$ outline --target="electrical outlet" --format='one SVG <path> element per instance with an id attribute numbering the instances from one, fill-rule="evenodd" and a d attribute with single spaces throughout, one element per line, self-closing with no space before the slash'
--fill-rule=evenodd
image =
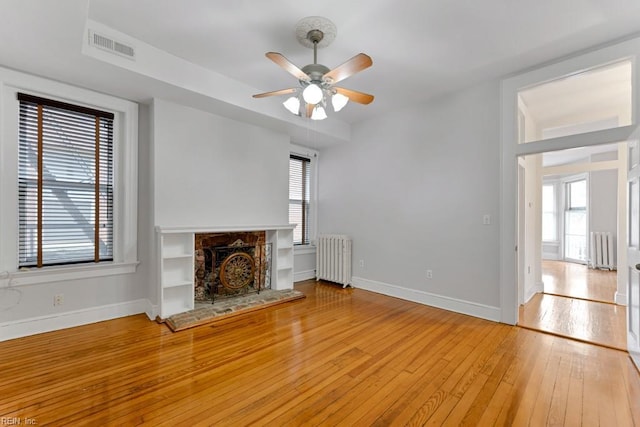
<path id="1" fill-rule="evenodd" d="M 365 265 L 364 260 L 360 259 L 362 260 L 359 260 L 359 266 L 360 268 L 364 268 Z"/>
<path id="2" fill-rule="evenodd" d="M 490 214 L 485 214 L 483 217 L 483 224 L 486 225 L 490 225 L 491 223 L 491 218 Z"/>
<path id="3" fill-rule="evenodd" d="M 58 306 L 63 305 L 64 299 L 64 295 L 62 294 L 57 294 L 55 295 L 54 296 L 53 306 Z"/>
<path id="4" fill-rule="evenodd" d="M 429 270 L 426 271 L 426 275 L 427 279 L 432 279 L 433 277 L 433 271 L 429 269 Z"/>

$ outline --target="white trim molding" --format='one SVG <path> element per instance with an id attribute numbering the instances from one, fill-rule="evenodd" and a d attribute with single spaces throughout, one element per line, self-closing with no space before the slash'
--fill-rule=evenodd
<path id="1" fill-rule="evenodd" d="M 615 293 L 614 300 L 615 304 L 623 306 L 627 306 L 627 295 L 628 294 L 617 291 Z"/>
<path id="2" fill-rule="evenodd" d="M 530 301 L 531 298 L 538 293 L 543 293 L 544 291 L 544 286 L 543 282 L 537 282 L 536 285 L 530 288 L 525 290 L 524 301 L 525 304 Z"/>
<path id="3" fill-rule="evenodd" d="M 353 277 L 352 280 L 354 287 L 426 305 L 433 307 L 455 312 L 497 322 L 500 322 L 500 308 L 435 294 L 419 290 L 411 289 L 358 277 Z"/>
<path id="4" fill-rule="evenodd" d="M 94 323 L 137 314 L 146 313 L 148 317 L 147 309 L 152 305 L 146 298 L 137 300 L 66 312 L 6 322 L 0 324 L 0 341 L 2 341 L 63 329 Z"/>
<path id="5" fill-rule="evenodd" d="M 43 268 L 22 269 L 12 273 L 7 273 L 12 286 L 19 286 L 39 284 L 47 284 L 51 283 L 92 278 L 135 273 L 137 266 L 140 262 L 120 263 L 107 262 L 98 264 L 82 264 L 63 266 L 55 266 Z"/>

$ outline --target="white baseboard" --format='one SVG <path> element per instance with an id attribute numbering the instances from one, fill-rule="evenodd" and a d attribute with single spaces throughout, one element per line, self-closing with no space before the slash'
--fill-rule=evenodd
<path id="1" fill-rule="evenodd" d="M 525 289 L 524 300 L 525 305 L 535 294 L 544 292 L 544 286 L 543 282 L 538 282 L 536 285 L 531 288 L 527 289 Z"/>
<path id="2" fill-rule="evenodd" d="M 627 305 L 627 297 L 626 293 L 621 293 L 617 291 L 616 291 L 614 299 L 615 303 L 615 304 L 625 306 Z"/>
<path id="3" fill-rule="evenodd" d="M 14 321 L 7 322 L 0 324 L 0 341 L 8 340 L 51 331 L 83 325 L 141 313 L 153 314 L 153 308 L 148 312 L 149 307 L 153 307 L 147 299 L 140 299 L 138 300 L 84 309 Z"/>
<path id="4" fill-rule="evenodd" d="M 152 304 L 150 300 L 146 299 L 145 300 L 145 307 L 146 307 L 144 311 L 147 316 L 150 320 L 154 320 L 158 317 L 159 313 L 159 309 L 158 305 L 156 305 Z"/>
<path id="5" fill-rule="evenodd" d="M 426 305 L 476 317 L 497 322 L 500 322 L 500 308 L 486 305 L 430 293 L 423 291 L 411 289 L 358 277 L 353 277 L 352 280 L 354 286 L 358 288 Z"/>
<path id="6" fill-rule="evenodd" d="M 308 270 L 306 271 L 294 272 L 294 282 L 298 282 L 311 279 L 315 279 L 315 270 Z"/>

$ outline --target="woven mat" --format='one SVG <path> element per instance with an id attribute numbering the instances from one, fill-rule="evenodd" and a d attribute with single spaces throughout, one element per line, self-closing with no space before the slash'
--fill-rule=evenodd
<path id="1" fill-rule="evenodd" d="M 216 301 L 215 304 L 207 303 L 196 303 L 195 309 L 168 317 L 165 322 L 169 327 L 174 332 L 236 316 L 280 304 L 304 298 L 306 297 L 302 292 L 292 289 L 285 290 L 266 290 L 262 291 L 258 294 L 252 294 L 235 298 Z"/>

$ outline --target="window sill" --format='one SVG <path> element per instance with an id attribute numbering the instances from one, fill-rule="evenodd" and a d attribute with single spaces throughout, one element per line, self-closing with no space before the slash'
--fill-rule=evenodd
<path id="1" fill-rule="evenodd" d="M 294 255 L 316 254 L 316 247 L 312 245 L 297 245 L 299 246 L 294 246 Z"/>
<path id="2" fill-rule="evenodd" d="M 37 268 L 25 269 L 10 273 L 10 279 L 11 286 L 19 286 L 39 284 L 81 279 L 128 274 L 135 273 L 139 261 L 133 262 L 103 263 L 96 265 L 81 265 Z"/>

